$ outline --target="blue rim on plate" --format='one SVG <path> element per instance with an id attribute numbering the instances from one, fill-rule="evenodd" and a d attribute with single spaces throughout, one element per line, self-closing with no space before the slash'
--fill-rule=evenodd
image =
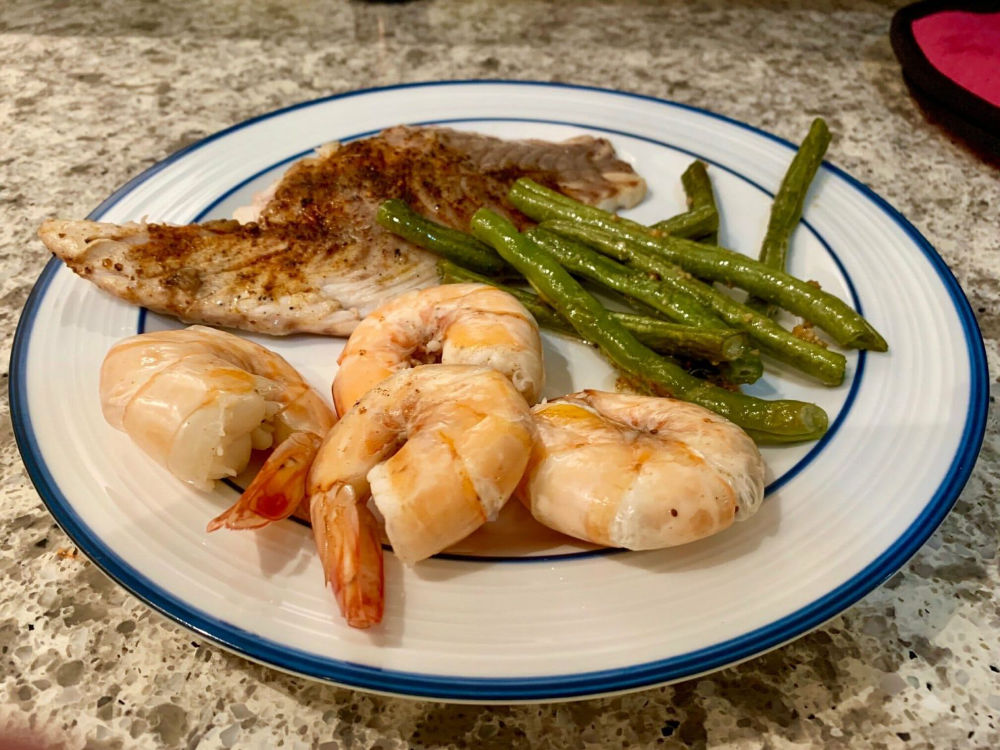
<path id="1" fill-rule="evenodd" d="M 352 687 L 418 698 L 494 702 L 568 698 L 611 693 L 661 684 L 738 663 L 789 641 L 834 617 L 894 574 L 924 543 L 947 515 L 970 475 L 983 440 L 988 402 L 988 373 L 982 337 L 971 308 L 951 270 L 922 235 L 878 194 L 840 169 L 825 162 L 825 167 L 857 190 L 897 224 L 929 261 L 950 297 L 962 326 L 970 368 L 970 392 L 963 433 L 947 472 L 918 517 L 892 545 L 855 576 L 818 599 L 781 619 L 739 637 L 674 657 L 614 669 L 553 676 L 502 678 L 457 677 L 389 670 L 317 656 L 263 639 L 196 609 L 149 581 L 113 552 L 83 522 L 52 477 L 38 447 L 27 409 L 26 357 L 34 318 L 60 262 L 54 258 L 44 269 L 26 303 L 15 334 L 10 363 L 10 405 L 15 438 L 30 477 L 53 517 L 86 555 L 110 577 L 155 610 L 204 637 L 249 658 L 283 670 Z M 413 83 L 353 91 L 293 105 L 240 123 L 183 148 L 126 183 L 90 214 L 98 217 L 137 186 L 184 155 L 234 131 L 293 110 L 333 100 L 398 89 L 450 85 L 509 85 L 542 86 L 593 91 L 687 110 L 725 122 L 795 150 L 795 144 L 734 119 L 664 99 L 601 88 L 532 81 L 459 81 Z"/>

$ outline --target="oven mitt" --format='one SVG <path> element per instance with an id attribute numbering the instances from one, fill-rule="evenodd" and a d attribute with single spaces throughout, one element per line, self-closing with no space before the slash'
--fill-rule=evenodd
<path id="1" fill-rule="evenodd" d="M 926 0 L 901 8 L 893 17 L 890 32 L 891 42 L 912 95 L 924 109 L 942 125 L 990 156 L 1000 157 L 1000 4 L 993 0 L 986 2 L 950 2 L 939 0 Z"/>

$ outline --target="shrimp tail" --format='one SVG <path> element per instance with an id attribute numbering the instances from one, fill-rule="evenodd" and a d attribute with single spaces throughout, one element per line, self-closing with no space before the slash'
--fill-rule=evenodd
<path id="1" fill-rule="evenodd" d="M 384 609 L 384 578 L 382 550 L 377 520 L 365 504 L 357 502 L 354 490 L 348 485 L 335 485 L 331 491 L 316 493 L 311 497 L 310 512 L 312 526 L 327 581 L 332 585 L 341 612 L 351 627 L 366 628 L 381 622 Z"/>
<path id="2" fill-rule="evenodd" d="M 295 432 L 280 443 L 269 456 L 253 480 L 234 505 L 212 520 L 207 526 L 209 533 L 224 527 L 231 529 L 247 529 L 258 528 L 290 516 L 306 498 L 306 485 L 309 471 L 322 442 L 321 436 L 308 432 Z"/>

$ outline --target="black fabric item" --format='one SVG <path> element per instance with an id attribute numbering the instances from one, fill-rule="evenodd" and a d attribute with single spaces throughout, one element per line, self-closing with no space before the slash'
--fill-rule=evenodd
<path id="1" fill-rule="evenodd" d="M 991 161 L 1000 161 L 1000 109 L 950 78 L 931 63 L 915 39 L 912 26 L 916 20 L 945 11 L 962 11 L 976 13 L 1000 13 L 1000 2 L 949 2 L 945 0 L 926 0 L 901 8 L 893 17 L 890 29 L 890 41 L 902 68 L 903 75 L 912 95 L 929 117 L 959 137 Z"/>

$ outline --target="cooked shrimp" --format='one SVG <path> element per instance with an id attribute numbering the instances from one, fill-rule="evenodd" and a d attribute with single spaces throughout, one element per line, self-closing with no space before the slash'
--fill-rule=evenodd
<path id="1" fill-rule="evenodd" d="M 276 447 L 236 504 L 209 524 L 210 531 L 222 526 L 247 529 L 289 516 L 304 498 L 306 475 L 323 437 L 337 419 L 330 408 L 285 359 L 261 346 L 231 334 L 201 326 L 142 334 L 125 339 L 112 347 L 102 364 L 100 386 L 103 413 L 109 424 L 127 433 L 141 449 L 180 479 L 202 490 L 211 489 L 216 479 L 238 475 L 248 465 L 252 450 Z"/>
<path id="2" fill-rule="evenodd" d="M 529 406 L 506 377 L 491 368 L 463 365 L 425 365 L 397 372 L 367 392 L 327 435 L 309 474 L 310 517 L 325 572 L 349 625 L 362 628 L 379 622 L 382 615 L 382 575 L 378 525 L 366 505 L 369 496 L 384 519 L 386 534 L 397 557 L 409 565 L 426 558 L 462 539 L 498 513 L 512 493 L 528 461 L 534 434 Z"/>
<path id="3" fill-rule="evenodd" d="M 333 397 L 338 414 L 343 414 L 375 384 L 397 371 L 414 365 L 434 362 L 488 366 L 506 375 L 529 403 L 536 403 L 544 383 L 544 370 L 538 324 L 521 303 L 508 293 L 483 284 L 453 284 L 409 292 L 395 298 L 368 315 L 352 333 L 339 359 L 340 366 L 333 384 Z"/>
<path id="4" fill-rule="evenodd" d="M 541 523 L 564 533 L 599 544 L 638 550 L 674 546 L 706 537 L 754 514 L 762 501 L 764 488 L 764 463 L 754 442 L 741 428 L 700 406 L 672 399 L 585 390 L 538 405 L 532 410 L 539 436 L 517 494 Z"/>

